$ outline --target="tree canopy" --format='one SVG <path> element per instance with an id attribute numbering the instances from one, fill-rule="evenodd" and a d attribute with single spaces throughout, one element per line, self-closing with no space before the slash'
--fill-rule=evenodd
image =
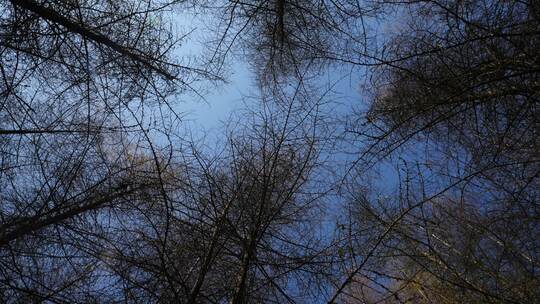
<path id="1" fill-rule="evenodd" d="M 535 303 L 540 296 L 540 207 L 540 4 L 536 1 L 469 0 L 367 1 L 337 0 L 209 1 L 175 0 L 0 0 L 0 303 Z M 227 85 L 230 68 L 238 63 L 249 67 L 252 87 L 239 108 L 209 138 L 180 111 L 182 100 L 204 101 L 206 95 Z M 205 26 L 188 31 L 178 25 L 194 16 Z M 352 82 L 356 95 L 341 91 L 344 77 Z"/>

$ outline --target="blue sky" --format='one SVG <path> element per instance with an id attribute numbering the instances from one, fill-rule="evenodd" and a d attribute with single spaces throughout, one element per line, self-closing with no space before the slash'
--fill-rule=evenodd
<path id="1" fill-rule="evenodd" d="M 208 132 L 221 126 L 220 122 L 227 119 L 234 110 L 244 106 L 242 97 L 248 95 L 252 96 L 258 94 L 254 85 L 254 76 L 249 67 L 249 57 L 244 60 L 237 55 L 228 58 L 225 76 L 226 83 L 222 83 L 215 86 L 201 84 L 209 91 L 204 94 L 205 101 L 192 95 L 184 96 L 179 96 L 179 102 L 177 102 L 178 111 L 186 115 L 187 119 L 193 123 L 195 127 L 201 127 Z M 360 105 L 361 101 L 359 73 L 350 70 L 346 68 L 333 69 L 326 72 L 320 78 L 320 85 L 326 87 L 333 85 L 333 94 L 328 96 L 332 101 L 342 105 L 333 105 L 336 115 L 340 112 L 347 113 L 353 104 Z M 203 42 L 208 38 L 208 34 L 210 21 L 203 19 L 212 17 L 195 16 L 187 12 L 174 12 L 172 21 L 178 34 L 190 33 L 185 42 L 177 50 L 176 56 L 187 59 L 194 58 L 207 51 Z"/>

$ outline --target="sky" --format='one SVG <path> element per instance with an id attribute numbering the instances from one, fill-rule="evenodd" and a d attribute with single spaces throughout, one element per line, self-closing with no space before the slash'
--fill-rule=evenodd
<path id="1" fill-rule="evenodd" d="M 245 107 L 243 96 L 258 94 L 254 82 L 254 75 L 249 66 L 249 58 L 244 59 L 230 56 L 225 77 L 227 82 L 205 87 L 204 101 L 191 93 L 185 96 L 181 95 L 175 105 L 188 124 L 192 133 L 196 135 L 204 135 L 207 140 L 206 144 L 216 147 L 221 145 L 220 140 L 224 123 L 236 111 Z M 352 109 L 365 109 L 367 104 L 367 94 L 363 93 L 362 86 L 367 84 L 365 74 L 357 69 L 346 66 L 341 66 L 328 69 L 319 79 L 320 85 L 322 89 L 332 86 L 332 92 L 325 97 L 331 102 L 330 110 L 337 119 L 342 119 L 351 114 Z M 213 23 L 203 18 L 212 18 L 207 16 L 196 16 L 183 12 L 174 12 L 172 21 L 179 33 L 190 33 L 186 40 L 176 51 L 175 56 L 189 58 L 196 57 L 206 50 L 203 42 L 208 38 L 208 25 Z M 395 190 L 398 176 L 393 165 L 389 163 L 380 163 L 372 179 L 372 191 L 374 196 L 382 196 Z M 358 157 L 354 154 L 340 154 L 335 158 L 343 164 Z M 338 168 L 336 165 L 335 172 L 347 170 L 345 166 Z M 335 128 L 344 128 L 339 123 Z"/>
<path id="2" fill-rule="evenodd" d="M 177 105 L 179 111 L 183 113 L 188 120 L 196 126 L 201 127 L 207 131 L 219 129 L 221 122 L 227 119 L 233 111 L 239 109 L 243 106 L 242 97 L 248 95 L 252 96 L 257 93 L 254 82 L 254 74 L 250 71 L 249 58 L 244 59 L 237 56 L 229 58 L 225 79 L 227 83 L 221 83 L 214 87 L 206 88 L 210 90 L 204 94 L 204 101 L 193 96 L 184 97 L 180 96 L 180 101 Z M 179 33 L 190 33 L 187 40 L 176 51 L 175 56 L 188 58 L 197 56 L 205 51 L 204 40 L 208 38 L 202 35 L 208 32 L 206 25 L 212 23 L 204 19 L 211 17 L 194 16 L 188 13 L 180 12 L 174 12 L 173 21 Z M 354 71 L 343 69 L 333 69 L 324 74 L 321 78 L 321 86 L 327 86 L 327 84 L 334 84 L 333 93 L 329 98 L 341 105 L 339 111 L 347 112 L 353 103 L 360 104 L 361 99 L 360 86 L 361 79 L 355 75 Z"/>

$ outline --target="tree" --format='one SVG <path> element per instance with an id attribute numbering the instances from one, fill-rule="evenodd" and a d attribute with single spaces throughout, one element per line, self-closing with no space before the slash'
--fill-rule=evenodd
<path id="1" fill-rule="evenodd" d="M 163 194 L 163 173 L 166 169 L 167 159 L 158 146 L 152 143 L 150 132 L 167 132 L 179 117 L 170 108 L 168 96 L 176 91 L 189 89 L 193 75 L 206 75 L 202 70 L 186 67 L 168 59 L 177 39 L 167 28 L 164 12 L 174 2 L 161 4 L 150 1 L 54 1 L 1 1 L 0 68 L 0 221 L 0 295 L 4 301 L 35 301 L 68 302 L 95 301 L 106 295 L 102 289 L 104 279 L 97 271 L 104 242 L 111 228 L 111 213 L 121 212 L 124 204 L 150 191 Z"/>
<path id="2" fill-rule="evenodd" d="M 228 134 L 225 146 L 213 155 L 202 152 L 194 147 L 186 166 L 178 166 L 173 175 L 175 188 L 168 191 L 171 202 L 170 209 L 164 210 L 164 203 L 141 207 L 138 218 L 125 233 L 129 236 L 123 245 L 113 249 L 110 267 L 125 288 L 138 299 L 192 303 L 225 301 L 235 303 L 309 300 L 317 296 L 307 286 L 323 286 L 331 274 L 330 267 L 334 256 L 331 242 L 321 238 L 315 219 L 320 218 L 319 209 L 326 195 L 322 189 L 313 188 L 315 175 L 319 174 L 318 143 L 320 113 L 312 103 L 300 106 L 294 101 L 271 103 L 267 100 L 260 103 L 260 111 L 246 111 Z"/>
<path id="3" fill-rule="evenodd" d="M 401 2 L 395 5 L 412 16 L 419 15 L 423 18 L 409 18 L 387 42 L 385 64 L 375 69 L 371 105 L 353 132 L 365 145 L 356 164 L 371 168 L 381 160 L 398 158 L 400 177 L 399 195 L 392 200 L 359 204 L 360 213 L 371 219 L 364 225 L 374 225 L 380 229 L 376 237 L 358 241 L 370 248 L 363 256 L 364 260 L 346 275 L 332 301 L 362 278 L 370 278 L 371 290 L 376 290 L 382 300 L 392 302 L 436 302 L 447 303 L 468 302 L 519 303 L 532 301 L 537 295 L 519 287 L 524 286 L 538 286 L 538 275 L 535 270 L 539 256 L 534 235 L 538 230 L 537 210 L 539 169 L 537 112 L 538 108 L 538 6 L 533 2 L 478 1 L 439 1 Z"/>
<path id="4" fill-rule="evenodd" d="M 539 165 L 538 152 L 539 6 L 535 1 L 455 0 L 397 1 L 220 1 L 72 1 L 0 0 L 0 263 L 0 300 L 7 303 L 32 302 L 77 303 L 81 302 L 266 303 L 326 302 L 331 303 L 529 303 L 539 298 L 538 202 Z M 173 100 L 186 91 L 202 96 L 197 87 L 221 79 L 223 66 L 239 57 L 250 66 L 255 75 L 257 95 L 249 99 L 246 108 L 228 120 L 218 140 L 195 139 L 176 111 Z M 366 107 L 346 114 L 328 102 L 334 85 L 321 80 L 336 67 L 367 75 Z M 205 14 L 209 40 L 193 66 L 184 65 L 174 49 L 187 38 L 173 31 L 173 9 Z M 389 180 L 371 181 L 379 168 Z M 384 168 L 390 162 L 395 171 Z"/>
<path id="5" fill-rule="evenodd" d="M 210 53 L 206 56 L 209 64 L 219 71 L 230 57 L 239 56 L 243 59 L 246 55 L 258 81 L 268 87 L 276 86 L 281 87 L 286 86 L 291 79 L 307 79 L 318 74 L 324 67 L 345 62 L 366 63 L 364 55 L 370 47 L 368 35 L 369 26 L 367 19 L 375 15 L 378 6 L 364 6 L 359 1 L 334 1 L 277 0 L 273 1 L 234 1 L 212 2 L 198 1 L 199 9 L 213 15 L 216 21 L 209 30 L 216 33 L 215 37 L 208 42 Z"/>

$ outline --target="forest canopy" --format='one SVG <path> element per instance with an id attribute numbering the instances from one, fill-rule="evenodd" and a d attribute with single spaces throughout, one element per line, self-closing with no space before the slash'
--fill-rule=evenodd
<path id="1" fill-rule="evenodd" d="M 0 0 L 0 302 L 5 303 L 502 303 L 536 303 L 540 297 L 540 7 L 539 1 L 458 0 L 319 0 L 223 1 L 185 0 Z M 243 106 L 234 110 L 218 129 L 206 130 L 188 120 L 181 106 L 186 101 L 213 104 L 205 97 L 222 91 L 239 63 L 249 69 L 249 83 L 231 83 L 244 94 Z M 188 30 L 183 25 L 197 19 L 199 24 Z"/>

